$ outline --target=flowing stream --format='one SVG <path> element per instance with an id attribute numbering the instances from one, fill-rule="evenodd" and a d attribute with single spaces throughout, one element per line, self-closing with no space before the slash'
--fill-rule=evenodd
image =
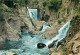
<path id="1" fill-rule="evenodd" d="M 55 36 L 57 37 L 55 37 L 50 40 L 51 39 L 45 39 L 44 37 L 40 37 L 39 39 L 38 35 L 45 35 L 43 34 L 31 34 L 27 32 L 21 34 L 25 35 L 25 37 L 23 37 L 20 39 L 16 41 L 9 41 L 5 42 L 7 41 L 4 42 L 6 46 L 3 47 L 6 47 L 4 49 L 6 50 L 0 50 L 0 55 L 5 55 L 6 52 L 11 52 L 15 53 L 19 55 L 48 55 L 49 51 L 48 45 L 51 43 L 53 42 L 51 41 L 57 40 L 55 43 L 54 47 L 57 46 L 58 42 L 62 40 L 64 38 L 65 38 L 67 32 L 70 26 L 70 19 L 65 25 L 58 30 L 59 34 L 57 35 Z M 47 46 L 41 49 L 38 49 L 37 46 L 38 43 L 45 43 L 46 45 Z M 43 25 L 43 29 L 39 32 L 44 33 L 44 31 L 48 28 L 50 28 L 50 25 Z M 35 37 L 32 37 L 33 36 Z M 6 44 L 7 44 L 8 45 L 6 45 Z M 5 49 L 6 48 L 8 49 Z"/>

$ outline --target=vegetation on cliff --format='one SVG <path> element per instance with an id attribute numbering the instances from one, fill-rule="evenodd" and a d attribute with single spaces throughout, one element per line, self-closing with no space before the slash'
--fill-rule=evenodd
<path id="1" fill-rule="evenodd" d="M 54 53 L 49 53 L 52 54 L 52 55 L 57 52 L 58 53 L 63 53 L 63 55 L 68 54 L 74 54 L 80 53 L 79 51 L 76 53 L 75 52 L 77 51 L 73 49 L 76 48 L 78 48 L 79 50 L 80 46 L 79 48 L 80 45 L 77 44 L 79 46 L 76 46 L 76 41 L 77 42 L 79 43 L 80 40 L 79 41 L 78 38 L 80 39 L 80 38 L 79 36 L 78 36 L 80 32 L 80 27 L 79 29 L 80 25 L 80 0 L 0 0 L 0 29 L 1 27 L 0 32 L 0 40 L 2 37 L 3 41 L 4 39 L 13 40 L 18 40 L 21 36 L 22 38 L 21 33 L 21 32 L 25 32 L 25 30 L 29 31 L 32 34 L 39 34 L 43 24 L 50 24 L 51 26 L 51 28 L 46 30 L 44 33 L 44 35 L 45 38 L 50 39 L 54 37 L 58 34 L 58 31 L 60 28 L 61 27 L 69 20 L 72 18 L 71 25 L 69 30 L 67 34 L 65 39 L 60 42 L 58 47 L 57 50 L 54 51 L 56 52 L 52 51 Z M 31 19 L 27 13 L 28 13 L 27 10 L 27 6 L 31 8 L 37 8 L 39 12 L 39 13 L 38 16 L 39 14 L 38 20 L 35 20 Z M 41 20 L 39 20 L 43 12 L 45 12 L 44 16 L 43 14 L 43 19 Z M 77 38 L 76 37 L 76 33 L 78 37 Z M 39 37 L 43 37 L 43 36 L 39 36 Z M 76 39 L 74 39 L 75 37 Z"/>

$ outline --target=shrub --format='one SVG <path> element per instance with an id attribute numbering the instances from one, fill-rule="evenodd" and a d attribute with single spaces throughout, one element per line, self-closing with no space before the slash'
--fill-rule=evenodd
<path id="1" fill-rule="evenodd" d="M 1 4 L 0 5 L 0 21 L 4 21 L 3 14 L 3 10 Z"/>
<path id="2" fill-rule="evenodd" d="M 46 15 L 42 18 L 45 18 L 43 20 L 47 22 L 48 21 L 50 16 L 48 15 Z"/>
<path id="3" fill-rule="evenodd" d="M 34 0 L 34 2 L 33 3 L 37 5 L 38 4 L 38 0 Z"/>
<path id="4" fill-rule="evenodd" d="M 47 1 L 45 1 L 47 0 L 43 1 L 43 6 L 45 7 L 47 5 Z"/>
<path id="5" fill-rule="evenodd" d="M 63 46 L 62 49 L 62 51 L 67 51 L 67 46 Z"/>
<path id="6" fill-rule="evenodd" d="M 59 23 L 57 24 L 61 24 L 61 20 L 56 21 Z"/>
<path id="7" fill-rule="evenodd" d="M 75 3 L 75 6 L 79 4 L 80 1 L 78 0 L 72 0 L 70 1 Z"/>
<path id="8" fill-rule="evenodd" d="M 0 0 L 0 3 L 3 3 L 7 5 L 8 7 L 15 8 L 14 6 L 16 5 L 16 4 L 20 6 L 29 4 L 30 0 Z"/>
<path id="9" fill-rule="evenodd" d="M 30 0 L 25 0 L 25 4 L 28 5 L 30 2 Z"/>
<path id="10" fill-rule="evenodd" d="M 12 8 L 13 6 L 13 1 L 11 0 L 4 0 L 4 4 L 8 5 L 7 6 Z"/>
<path id="11" fill-rule="evenodd" d="M 0 17 L 0 21 L 4 21 L 3 15 L 1 13 Z"/>
<path id="12" fill-rule="evenodd" d="M 48 2 L 48 6 L 49 10 L 53 10 L 53 9 L 57 12 L 60 7 L 61 7 L 62 1 L 63 0 L 49 0 Z"/>

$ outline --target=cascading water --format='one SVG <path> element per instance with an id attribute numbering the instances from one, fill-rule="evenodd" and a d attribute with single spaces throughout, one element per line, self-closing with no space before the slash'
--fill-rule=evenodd
<path id="1" fill-rule="evenodd" d="M 47 24 L 43 24 L 43 27 L 41 31 L 40 32 L 42 33 L 38 34 L 32 34 L 28 32 L 23 32 L 21 33 L 22 35 L 34 37 L 35 36 L 36 37 L 37 36 L 38 37 L 40 35 L 44 35 L 44 31 L 49 28 L 51 27 L 51 26 Z"/>
<path id="2" fill-rule="evenodd" d="M 47 29 L 51 27 L 51 26 L 47 24 L 43 24 L 43 27 L 41 31 L 39 31 L 43 33 L 46 29 Z"/>
<path id="3" fill-rule="evenodd" d="M 48 41 L 48 39 L 47 41 L 44 37 L 40 38 L 34 37 L 33 38 L 29 36 L 25 37 L 24 37 L 18 40 L 19 41 L 21 42 L 19 43 L 23 43 L 19 45 L 18 48 L 19 49 L 11 49 L 4 51 L 0 51 L 0 53 L 3 53 L 0 55 L 5 55 L 6 52 L 11 52 L 15 53 L 19 55 L 48 55 L 49 49 L 48 48 L 38 49 L 37 47 L 37 43 L 42 42 L 40 43 L 44 43 Z M 14 45 L 14 44 L 13 43 L 13 45 Z"/>
<path id="4" fill-rule="evenodd" d="M 49 42 L 45 43 L 47 46 L 55 40 L 57 40 L 54 46 L 55 47 L 57 47 L 58 42 L 62 40 L 62 39 L 66 37 L 67 32 L 70 26 L 70 21 L 72 20 L 69 20 L 65 25 L 58 30 L 58 34 L 59 33 L 56 37 L 52 38 Z"/>
<path id="5" fill-rule="evenodd" d="M 0 51 L 0 55 L 5 55 L 6 52 L 12 52 L 17 54 L 18 55 L 48 55 L 49 50 L 48 45 L 54 41 L 54 40 L 58 40 L 55 42 L 55 46 L 57 46 L 58 42 L 62 40 L 64 37 L 65 39 L 65 37 L 70 25 L 70 19 L 64 26 L 60 28 L 58 32 L 60 33 L 55 37 L 50 40 L 46 39 L 43 37 L 40 38 L 36 37 L 32 37 L 29 35 L 33 35 L 31 34 L 28 35 L 28 33 L 27 33 L 27 37 L 23 37 L 17 41 L 19 42 L 18 45 L 17 44 L 16 43 L 16 45 L 12 44 L 13 43 L 7 42 L 11 45 L 13 46 L 11 47 L 16 46 L 17 45 L 17 47 L 19 48 L 14 49 L 16 48 L 13 49 L 12 47 L 11 49 L 7 50 L 2 50 Z M 39 43 L 43 43 L 47 45 L 47 46 L 41 49 L 37 48 L 37 44 Z M 51 28 L 50 27 L 49 25 L 43 25 L 43 30 L 42 28 L 41 33 L 45 33 L 44 32 L 47 28 Z M 25 34 L 26 34 L 26 33 L 25 32 Z M 35 35 L 36 35 L 36 34 L 35 33 Z M 22 44 L 19 44 L 20 43 Z"/>
<path id="6" fill-rule="evenodd" d="M 37 20 L 37 18 L 38 14 L 37 16 L 38 12 L 37 9 L 30 9 L 27 7 L 30 18 Z"/>

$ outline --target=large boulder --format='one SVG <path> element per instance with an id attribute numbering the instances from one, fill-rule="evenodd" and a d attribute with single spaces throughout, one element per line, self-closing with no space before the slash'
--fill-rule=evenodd
<path id="1" fill-rule="evenodd" d="M 48 39 L 50 39 L 54 37 L 58 34 L 58 31 L 57 26 L 55 29 L 54 26 L 51 26 L 51 28 L 46 29 L 44 33 L 44 36 Z"/>
<path id="2" fill-rule="evenodd" d="M 46 23 L 45 21 L 33 20 L 32 20 L 34 25 L 36 29 L 36 31 L 40 31 L 42 27 L 43 24 L 47 24 Z"/>
<path id="3" fill-rule="evenodd" d="M 56 36 L 57 35 L 57 31 L 55 29 L 51 28 L 50 28 L 46 30 L 45 29 L 44 35 L 47 39 L 51 39 L 51 38 Z M 56 32 L 55 33 L 55 31 L 56 31 Z"/>

